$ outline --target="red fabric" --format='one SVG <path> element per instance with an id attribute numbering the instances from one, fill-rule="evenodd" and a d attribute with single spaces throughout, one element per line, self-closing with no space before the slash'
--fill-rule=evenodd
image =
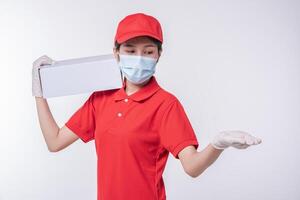
<path id="1" fill-rule="evenodd" d="M 125 41 L 134 37 L 141 36 L 149 36 L 154 38 L 158 40 L 162 43 L 163 43 L 163 38 L 161 25 L 157 19 L 149 15 L 147 15 L 143 13 L 136 13 L 127 16 L 119 22 L 114 40 L 118 42 L 119 44 L 124 42 Z"/>
<path id="2" fill-rule="evenodd" d="M 84 143 L 94 139 L 98 158 L 98 200 L 166 200 L 166 195 L 164 183 L 162 175 L 168 158 L 169 152 L 177 159 L 180 151 L 187 146 L 192 145 L 198 148 L 198 142 L 195 134 L 182 105 L 176 97 L 159 86 L 154 76 L 152 76 L 148 83 L 142 88 L 133 94 L 128 96 L 125 91 L 126 84 L 123 81 L 123 88 L 114 90 L 100 91 L 92 93 L 88 99 L 73 115 L 65 124 L 70 129 L 81 138 Z"/>

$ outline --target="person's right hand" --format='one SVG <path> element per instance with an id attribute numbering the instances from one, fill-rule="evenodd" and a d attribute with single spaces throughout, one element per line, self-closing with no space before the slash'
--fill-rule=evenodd
<path id="1" fill-rule="evenodd" d="M 44 55 L 40 57 L 33 62 L 32 71 L 32 96 L 41 97 L 43 96 L 40 79 L 39 73 L 39 69 L 44 66 L 46 65 L 50 65 L 54 63 L 55 61 L 46 55 Z"/>

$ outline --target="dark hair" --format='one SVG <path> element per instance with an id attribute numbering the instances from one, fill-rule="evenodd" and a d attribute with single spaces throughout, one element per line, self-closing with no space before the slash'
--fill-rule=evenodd
<path id="1" fill-rule="evenodd" d="M 159 53 L 162 49 L 162 43 L 158 40 L 152 37 L 148 36 L 145 36 L 152 41 L 157 46 Z M 121 45 L 122 44 L 120 44 L 116 41 L 115 40 L 115 44 L 114 44 L 117 51 L 119 51 L 119 49 Z"/>

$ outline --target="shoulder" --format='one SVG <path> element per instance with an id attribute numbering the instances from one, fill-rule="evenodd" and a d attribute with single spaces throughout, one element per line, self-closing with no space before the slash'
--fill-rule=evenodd
<path id="1" fill-rule="evenodd" d="M 96 107 L 98 107 L 104 103 L 107 99 L 112 98 L 115 92 L 119 90 L 117 89 L 110 89 L 112 90 L 96 91 L 92 92 L 89 97 L 88 100 L 89 101 Z"/>
<path id="2" fill-rule="evenodd" d="M 108 97 L 112 95 L 120 89 L 111 89 L 111 90 L 95 91 L 90 95 L 93 96 L 94 99 L 97 100 L 95 99 L 99 100 L 99 98 L 106 97 Z"/>
<path id="3" fill-rule="evenodd" d="M 157 97 L 158 95 L 161 100 L 163 105 L 163 107 L 167 107 L 176 103 L 180 103 L 178 98 L 177 98 L 175 94 L 163 88 L 160 88 L 157 93 Z"/>

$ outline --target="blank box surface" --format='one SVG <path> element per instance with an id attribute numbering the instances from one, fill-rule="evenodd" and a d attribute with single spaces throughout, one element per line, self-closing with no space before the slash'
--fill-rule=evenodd
<path id="1" fill-rule="evenodd" d="M 105 90 L 121 88 L 122 86 L 122 82 L 121 73 L 117 63 L 112 53 L 107 55 L 94 56 L 88 57 L 57 61 L 53 65 L 48 65 L 41 67 L 39 71 L 40 75 L 43 94 L 45 98 L 61 96 L 72 95 L 83 93 L 92 93 L 90 92 Z"/>

